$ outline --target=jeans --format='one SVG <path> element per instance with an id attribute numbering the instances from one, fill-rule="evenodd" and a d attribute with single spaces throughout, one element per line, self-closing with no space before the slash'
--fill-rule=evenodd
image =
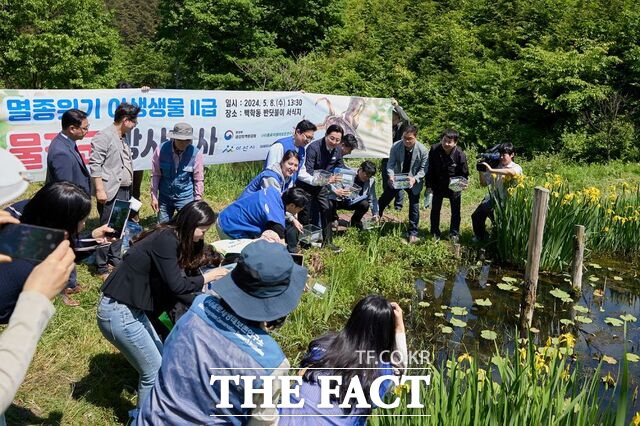
<path id="1" fill-rule="evenodd" d="M 415 194 L 412 189 L 408 188 L 403 190 L 407 192 L 409 200 L 409 227 L 407 235 L 409 237 L 418 235 L 419 215 L 419 205 L 420 193 Z M 388 181 L 383 183 L 384 186 L 384 190 L 378 201 L 379 205 L 379 214 L 381 218 L 386 208 L 397 194 L 403 191 L 402 189 L 395 189 L 388 185 Z"/>
<path id="2" fill-rule="evenodd" d="M 159 210 L 157 215 L 157 219 L 158 223 L 162 223 L 167 222 L 173 217 L 174 213 L 176 213 L 189 203 L 193 201 L 193 197 L 188 199 L 175 201 L 173 200 L 159 200 Z"/>
<path id="3" fill-rule="evenodd" d="M 118 349 L 138 372 L 140 376 L 138 386 L 138 408 L 149 394 L 152 388 L 161 365 L 162 343 L 146 315 L 143 311 L 118 302 L 110 297 L 103 295 L 100 300 L 97 311 L 97 320 L 98 326 L 104 337 Z"/>
<path id="4" fill-rule="evenodd" d="M 100 274 L 108 273 L 108 263 L 110 263 L 114 266 L 117 266 L 121 260 L 121 250 L 122 240 L 119 239 L 110 244 L 102 245 L 97 247 L 95 252 L 96 256 L 97 273 Z M 120 187 L 115 197 L 109 201 L 103 204 L 97 202 L 97 207 L 100 218 L 100 225 L 105 225 L 108 221 L 116 199 L 124 200 L 128 201 L 131 197 L 131 187 Z"/>
<path id="5" fill-rule="evenodd" d="M 485 240 L 488 236 L 486 229 L 486 219 L 489 218 L 493 223 L 494 219 L 493 209 L 494 205 L 493 199 L 491 197 L 487 197 L 480 203 L 472 215 L 472 222 L 474 234 L 478 240 Z"/>
<path id="6" fill-rule="evenodd" d="M 440 236 L 440 215 L 443 199 L 447 197 L 450 201 L 451 212 L 450 235 L 459 235 L 461 218 L 460 214 L 461 206 L 461 193 L 448 189 L 445 191 L 435 190 L 433 191 L 432 208 L 430 215 L 431 229 L 431 234 L 438 237 Z"/>

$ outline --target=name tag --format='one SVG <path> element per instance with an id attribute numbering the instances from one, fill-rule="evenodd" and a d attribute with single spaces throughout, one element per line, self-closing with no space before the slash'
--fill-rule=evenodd
<path id="1" fill-rule="evenodd" d="M 185 166 L 183 170 L 186 172 L 193 172 L 194 170 L 193 166 Z"/>

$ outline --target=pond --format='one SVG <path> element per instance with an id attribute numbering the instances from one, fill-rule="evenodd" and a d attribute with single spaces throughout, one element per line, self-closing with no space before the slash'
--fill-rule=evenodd
<path id="1" fill-rule="evenodd" d="M 616 378 L 624 356 L 625 342 L 621 316 L 627 320 L 626 351 L 640 356 L 640 282 L 640 277 L 622 261 L 587 262 L 583 282 L 582 294 L 568 299 L 554 288 L 570 293 L 569 276 L 565 274 L 550 274 L 540 275 L 537 294 L 537 303 L 533 318 L 533 340 L 536 346 L 544 346 L 549 336 L 554 337 L 569 332 L 577 339 L 573 354 L 584 375 L 591 375 L 604 356 L 601 373 L 603 377 L 609 372 Z M 483 329 L 496 332 L 498 345 L 513 352 L 517 339 L 516 330 L 520 308 L 522 273 L 494 266 L 489 263 L 478 262 L 475 266 L 461 267 L 454 277 L 428 276 L 415 282 L 416 293 L 407 316 L 411 340 L 436 348 L 437 365 L 453 351 L 457 354 L 467 352 L 479 356 L 482 363 L 488 363 L 491 355 L 495 354 L 495 342 L 479 338 Z M 640 385 L 640 362 L 629 362 L 630 394 Z M 639 411 L 640 405 L 637 399 L 630 401 L 630 412 Z M 564 297 L 564 301 L 552 295 L 551 291 Z"/>

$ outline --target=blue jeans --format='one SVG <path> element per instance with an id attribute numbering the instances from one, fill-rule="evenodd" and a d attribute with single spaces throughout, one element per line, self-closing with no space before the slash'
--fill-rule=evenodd
<path id="1" fill-rule="evenodd" d="M 418 235 L 419 215 L 419 208 L 420 192 L 416 193 L 411 189 L 393 189 L 387 182 L 384 186 L 384 191 L 378 200 L 379 206 L 379 214 L 381 218 L 384 212 L 384 211 L 396 195 L 404 191 L 408 194 L 409 204 L 409 227 L 407 233 L 407 237 L 416 236 Z"/>
<path id="2" fill-rule="evenodd" d="M 162 223 L 167 222 L 173 217 L 174 213 L 176 213 L 180 210 L 186 205 L 194 200 L 193 198 L 178 201 L 168 200 L 159 200 L 159 210 L 157 215 L 157 219 L 158 223 Z"/>
<path id="3" fill-rule="evenodd" d="M 139 373 L 138 394 L 138 408 L 150 393 L 161 365 L 163 345 L 151 324 L 144 311 L 134 308 L 103 295 L 100 300 L 97 311 L 97 320 L 99 328 L 106 339 L 116 347 Z"/>

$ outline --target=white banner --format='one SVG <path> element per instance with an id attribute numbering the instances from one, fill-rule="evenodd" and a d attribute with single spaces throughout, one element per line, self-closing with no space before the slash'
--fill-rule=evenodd
<path id="1" fill-rule="evenodd" d="M 91 138 L 99 131 L 112 124 L 114 111 L 121 102 L 129 102 L 141 107 L 137 126 L 130 135 L 130 144 L 136 170 L 150 169 L 153 150 L 166 138 L 166 134 L 177 122 L 186 122 L 193 126 L 198 146 L 205 154 L 205 164 L 216 164 L 260 160 L 264 159 L 270 145 L 277 139 L 291 135 L 297 123 L 305 118 L 319 126 L 315 138 L 321 138 L 329 124 L 338 124 L 358 139 L 359 146 L 350 157 L 387 157 L 391 146 L 391 99 L 326 95 L 298 92 L 202 91 L 153 89 L 144 93 L 140 89 L 80 90 L 0 90 L 0 146 L 5 147 L 20 159 L 36 178 L 43 178 L 46 165 L 46 152 L 51 141 L 61 129 L 60 118 L 65 111 L 71 108 L 81 109 L 89 115 L 90 131 L 78 146 L 87 163 L 89 158 Z"/>

